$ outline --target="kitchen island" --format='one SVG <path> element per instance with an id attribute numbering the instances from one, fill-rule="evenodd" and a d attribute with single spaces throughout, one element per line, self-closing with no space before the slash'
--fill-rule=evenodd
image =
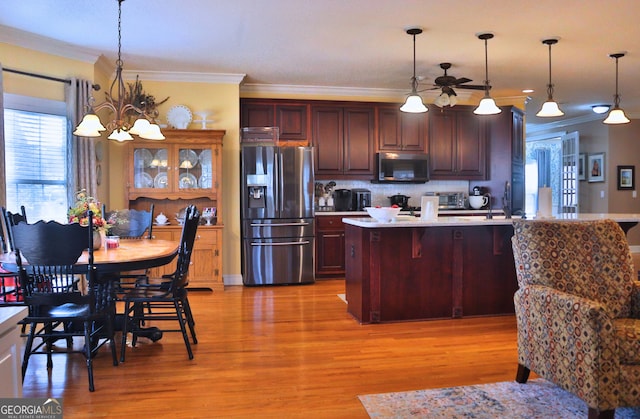
<path id="1" fill-rule="evenodd" d="M 370 218 L 345 218 L 346 298 L 348 302 L 348 312 L 362 323 L 371 323 L 514 314 L 513 299 L 517 284 L 510 238 L 513 234 L 512 220 L 502 216 L 489 219 L 480 216 L 440 217 L 434 221 L 422 221 L 415 217 L 401 216 L 391 223 L 382 223 Z M 562 218 L 580 220 L 609 218 L 618 222 L 626 232 L 640 221 L 640 214 L 572 214 Z"/>

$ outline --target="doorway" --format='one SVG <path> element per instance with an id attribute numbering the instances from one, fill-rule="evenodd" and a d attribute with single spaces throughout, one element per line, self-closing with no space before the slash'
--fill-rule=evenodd
<path id="1" fill-rule="evenodd" d="M 532 139 L 527 139 L 526 146 L 525 169 L 525 213 L 531 217 L 538 213 L 538 190 L 542 187 L 550 187 L 552 191 L 552 211 L 553 215 L 562 214 L 570 214 L 579 212 L 578 191 L 579 135 L 577 131 L 569 133 L 550 134 Z"/>

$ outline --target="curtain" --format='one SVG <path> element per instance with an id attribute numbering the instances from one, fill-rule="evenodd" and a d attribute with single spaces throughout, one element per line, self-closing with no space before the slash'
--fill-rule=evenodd
<path id="1" fill-rule="evenodd" d="M 67 106 L 67 114 L 69 123 L 68 138 L 69 143 L 67 160 L 68 166 L 68 198 L 70 203 L 75 202 L 75 195 L 78 190 L 85 189 L 88 195 L 96 198 L 97 192 L 96 161 L 94 140 L 86 137 L 77 137 L 72 134 L 74 130 L 81 120 L 86 110 L 91 95 L 92 85 L 90 81 L 72 78 L 71 83 L 65 86 L 65 99 Z"/>
<path id="2" fill-rule="evenodd" d="M 0 206 L 5 207 L 6 205 L 6 171 L 4 137 L 4 114 L 3 91 L 3 86 L 2 65 L 0 62 L 0 164 Z"/>

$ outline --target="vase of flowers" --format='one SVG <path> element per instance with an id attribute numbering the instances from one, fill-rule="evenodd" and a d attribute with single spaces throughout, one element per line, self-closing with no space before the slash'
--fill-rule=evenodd
<path id="1" fill-rule="evenodd" d="M 104 237 L 108 231 L 110 226 L 103 217 L 100 201 L 88 195 L 84 189 L 76 193 L 76 201 L 73 207 L 69 208 L 68 213 L 68 219 L 69 223 L 78 223 L 84 226 L 89 225 L 88 213 L 90 210 L 93 214 L 92 223 L 94 231 L 93 242 L 94 251 L 100 248 Z"/>

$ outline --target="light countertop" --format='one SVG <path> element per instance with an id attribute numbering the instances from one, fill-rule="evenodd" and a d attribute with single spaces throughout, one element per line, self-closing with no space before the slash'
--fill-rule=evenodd
<path id="1" fill-rule="evenodd" d="M 347 224 L 365 228 L 386 228 L 417 227 L 472 226 L 495 225 L 511 225 L 514 219 L 519 219 L 519 216 L 515 216 L 511 219 L 505 219 L 504 215 L 494 215 L 492 219 L 487 219 L 484 215 L 470 216 L 439 216 L 437 220 L 429 221 L 422 221 L 419 217 L 405 216 L 401 215 L 391 222 L 379 222 L 370 217 L 348 218 L 343 218 L 342 221 Z M 581 214 L 565 214 L 560 217 L 554 217 L 549 219 L 572 220 L 582 220 L 611 219 L 617 222 L 640 222 L 640 214 L 616 213 L 585 213 Z"/>

